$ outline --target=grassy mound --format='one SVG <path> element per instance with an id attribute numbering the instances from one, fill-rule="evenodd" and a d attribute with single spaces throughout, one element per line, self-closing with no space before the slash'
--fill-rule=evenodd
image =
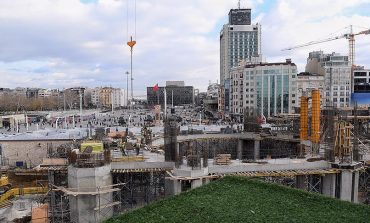
<path id="1" fill-rule="evenodd" d="M 198 222 L 200 223 L 211 222 L 307 222 L 311 223 L 316 222 L 370 222 L 370 207 L 342 201 L 307 192 L 278 185 L 240 177 L 225 177 L 225 178 L 215 181 L 207 185 L 158 202 L 106 221 L 107 223 L 118 222 L 131 223 L 146 222 Z"/>

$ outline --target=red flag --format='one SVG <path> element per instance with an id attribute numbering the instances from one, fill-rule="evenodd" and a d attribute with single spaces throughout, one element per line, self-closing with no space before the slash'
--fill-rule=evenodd
<path id="1" fill-rule="evenodd" d="M 158 86 L 158 82 L 153 88 L 154 93 L 155 92 L 158 91 L 159 87 Z"/>

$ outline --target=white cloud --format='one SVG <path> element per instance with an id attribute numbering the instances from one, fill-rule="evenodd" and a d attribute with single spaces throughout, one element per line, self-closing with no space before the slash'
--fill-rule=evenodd
<path id="1" fill-rule="evenodd" d="M 128 39 L 127 29 L 134 35 L 133 1 L 130 0 L 129 27 L 126 26 L 127 0 L 101 0 L 93 4 L 84 4 L 76 0 L 1 0 L 0 5 L 0 46 L 0 72 L 3 87 L 25 86 L 54 87 L 64 88 L 74 85 L 95 86 L 109 85 L 123 87 L 127 86 L 125 72 L 130 70 L 130 51 L 126 43 Z M 205 90 L 209 80 L 216 81 L 219 77 L 219 31 L 222 23 L 226 23 L 226 16 L 230 8 L 237 6 L 237 1 L 221 0 L 155 0 L 137 0 L 136 45 L 134 49 L 133 73 L 135 90 L 141 95 L 146 87 L 158 82 L 163 85 L 166 80 L 184 80 L 188 84 Z M 326 37 L 330 34 L 350 24 L 369 26 L 370 16 L 357 13 L 345 13 L 349 10 L 356 11 L 370 2 L 365 0 L 339 0 L 334 2 L 330 0 L 309 0 L 297 1 L 289 0 L 273 1 L 253 0 L 255 1 L 241 1 L 242 7 L 251 7 L 256 22 L 262 22 L 263 52 L 268 61 L 274 62 L 290 57 L 298 64 L 302 72 L 309 50 L 323 49 L 328 52 L 335 51 L 348 53 L 348 42 L 344 39 L 287 52 L 280 51 L 282 48 Z M 356 40 L 356 57 L 358 62 L 370 67 L 366 54 L 370 49 L 369 37 L 358 36 Z M 14 74 L 19 77 L 14 81 Z"/>

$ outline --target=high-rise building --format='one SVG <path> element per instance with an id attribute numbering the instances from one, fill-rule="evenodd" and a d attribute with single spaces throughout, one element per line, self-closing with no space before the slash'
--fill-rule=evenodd
<path id="1" fill-rule="evenodd" d="M 231 80 L 230 97 L 230 113 L 235 116 L 239 116 L 246 112 L 250 115 L 263 115 L 266 117 L 274 116 L 283 113 L 293 113 L 295 107 L 297 102 L 296 99 L 297 90 L 296 86 L 297 72 L 297 66 L 288 59 L 284 62 L 274 63 L 252 63 L 244 64 L 238 67 L 232 68 L 230 74 Z"/>
<path id="2" fill-rule="evenodd" d="M 335 107 L 347 107 L 350 105 L 351 85 L 351 66 L 348 59 L 348 56 L 343 56 L 338 53 L 325 54 L 321 51 L 314 51 L 310 53 L 307 60 L 306 71 L 307 72 L 319 74 L 324 76 L 324 86 L 325 86 L 323 98 L 325 99 L 325 105 L 332 105 Z"/>
<path id="3" fill-rule="evenodd" d="M 261 55 L 261 26 L 258 24 L 251 24 L 251 9 L 240 9 L 231 9 L 229 12 L 229 23 L 224 25 L 220 33 L 220 84 L 223 89 L 224 94 L 228 94 L 228 86 L 225 85 L 230 77 L 230 69 L 237 66 L 242 60 L 251 60 L 252 57 L 257 57 Z M 229 104 L 228 99 L 225 95 L 221 95 L 224 99 L 222 104 L 218 106 L 221 112 L 229 110 L 226 106 Z"/>

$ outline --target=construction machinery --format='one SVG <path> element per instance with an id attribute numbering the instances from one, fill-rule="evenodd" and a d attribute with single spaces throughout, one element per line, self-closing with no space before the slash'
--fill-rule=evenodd
<path id="1" fill-rule="evenodd" d="M 10 191 L 11 185 L 9 182 L 8 176 L 4 175 L 1 175 L 0 182 L 0 196 L 5 193 L 6 193 L 9 189 Z"/>
<path id="2" fill-rule="evenodd" d="M 1 175 L 0 182 L 0 206 L 5 202 L 11 198 L 15 196 L 27 194 L 43 194 L 47 192 L 49 188 L 45 187 L 36 187 L 16 188 L 12 188 L 11 182 L 10 184 L 8 176 L 4 175 Z"/>

